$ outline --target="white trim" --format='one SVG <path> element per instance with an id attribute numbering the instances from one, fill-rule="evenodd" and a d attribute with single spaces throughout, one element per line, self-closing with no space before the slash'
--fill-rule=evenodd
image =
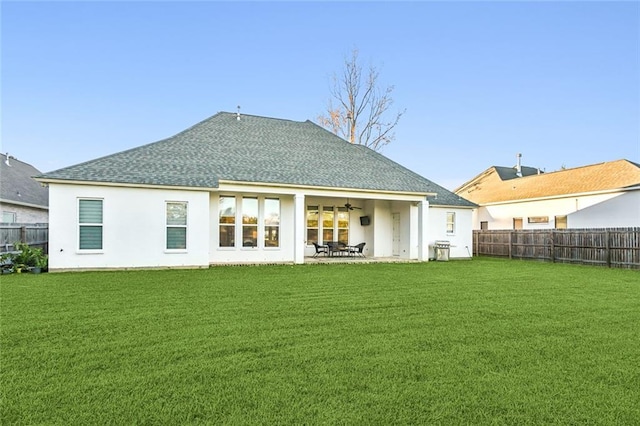
<path id="1" fill-rule="evenodd" d="M 479 205 L 475 206 L 467 206 L 449 205 L 431 204 L 430 203 L 429 208 L 442 208 L 461 209 L 467 209 L 472 210 L 477 208 L 481 206 Z"/>
<path id="2" fill-rule="evenodd" d="M 304 255 L 306 235 L 305 236 L 306 224 L 306 210 L 305 195 L 299 193 L 294 195 L 294 263 L 299 264 L 304 264 Z"/>
<path id="3" fill-rule="evenodd" d="M 427 262 L 429 257 L 429 212 L 430 206 L 428 200 L 424 200 L 418 204 L 418 260 L 420 261 Z"/>
<path id="4" fill-rule="evenodd" d="M 4 199 L 0 198 L 0 203 L 16 205 L 26 207 L 34 208 L 44 210 L 49 210 L 49 207 L 47 206 L 38 205 L 29 203 L 14 201 L 15 200 Z"/>
<path id="5" fill-rule="evenodd" d="M 153 189 L 178 190 L 200 192 L 218 192 L 218 187 L 204 187 L 182 186 L 160 185 L 149 184 L 129 183 L 106 182 L 98 181 L 82 181 L 58 179 L 38 178 L 33 178 L 38 182 L 50 184 L 73 185 L 81 185 L 103 187 L 122 187 L 138 189 Z"/>

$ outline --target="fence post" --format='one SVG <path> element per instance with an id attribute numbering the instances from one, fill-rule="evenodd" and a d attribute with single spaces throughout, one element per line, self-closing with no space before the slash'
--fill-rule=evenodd
<path id="1" fill-rule="evenodd" d="M 480 243 L 479 241 L 480 237 L 480 233 L 478 232 L 476 232 L 475 237 L 475 251 L 474 255 L 477 256 L 479 255 L 480 251 Z"/>
<path id="2" fill-rule="evenodd" d="M 605 243 L 606 257 L 606 261 L 607 267 L 611 268 L 611 256 L 610 231 L 608 228 L 605 232 L 605 239 L 606 239 Z"/>
<path id="3" fill-rule="evenodd" d="M 21 226 L 20 231 L 20 242 L 23 243 L 27 243 L 27 235 L 26 226 Z"/>
<path id="4" fill-rule="evenodd" d="M 512 259 L 512 236 L 513 232 L 511 231 L 509 231 L 509 236 L 508 240 L 509 246 L 508 251 L 509 255 L 509 259 Z"/>
<path id="5" fill-rule="evenodd" d="M 551 234 L 550 243 L 550 259 L 552 263 L 555 263 L 555 241 L 554 243 L 555 237 L 555 231 L 551 231 L 550 236 Z"/>

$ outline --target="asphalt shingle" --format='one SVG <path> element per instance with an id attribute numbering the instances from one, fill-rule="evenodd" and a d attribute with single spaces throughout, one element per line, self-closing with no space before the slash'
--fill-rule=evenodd
<path id="1" fill-rule="evenodd" d="M 239 121 L 235 113 L 221 112 L 167 139 L 41 175 L 43 179 L 208 188 L 217 188 L 220 180 L 230 181 L 387 191 L 396 191 L 439 194 L 431 203 L 472 207 L 473 204 L 378 153 L 361 145 L 353 145 L 310 121 L 301 122 L 248 115 L 242 115 Z"/>
<path id="2" fill-rule="evenodd" d="M 42 173 L 31 165 L 4 154 L 0 154 L 0 199 L 6 202 L 31 205 L 46 208 L 48 207 L 48 189 L 32 178 Z"/>
<path id="3" fill-rule="evenodd" d="M 546 173 L 533 173 L 515 179 L 504 171 L 508 168 L 494 166 L 459 187 L 456 191 L 470 200 L 481 205 L 491 203 L 550 197 L 564 196 L 594 192 L 616 190 L 640 185 L 640 165 L 627 160 L 619 160 Z"/>

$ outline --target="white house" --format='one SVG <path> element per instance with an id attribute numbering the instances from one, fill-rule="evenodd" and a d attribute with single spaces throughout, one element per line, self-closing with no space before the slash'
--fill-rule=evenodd
<path id="1" fill-rule="evenodd" d="M 478 204 L 473 216 L 474 229 L 542 229 L 632 227 L 640 227 L 640 165 L 626 160 L 618 160 L 542 174 L 538 169 L 517 165 L 513 168 L 493 166 L 456 189 L 458 195 Z"/>
<path id="2" fill-rule="evenodd" d="M 145 267 L 203 267 L 213 264 L 262 263 L 302 263 L 315 253 L 314 242 L 342 241 L 351 245 L 365 242 L 364 256 L 376 258 L 394 257 L 427 261 L 432 255 L 435 240 L 448 240 L 452 243 L 451 257 L 469 257 L 472 238 L 472 210 L 475 205 L 364 146 L 351 144 L 309 121 L 303 122 L 221 112 L 170 138 L 98 159 L 41 175 L 38 180 L 49 185 L 50 205 L 50 270 Z"/>

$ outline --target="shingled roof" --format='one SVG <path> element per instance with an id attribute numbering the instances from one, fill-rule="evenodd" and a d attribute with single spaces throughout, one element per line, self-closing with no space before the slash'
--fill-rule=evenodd
<path id="1" fill-rule="evenodd" d="M 310 121 L 301 122 L 248 115 L 238 117 L 236 113 L 221 112 L 172 137 L 153 143 L 73 166 L 43 174 L 39 178 L 45 181 L 59 180 L 205 188 L 217 188 L 220 181 L 251 182 L 271 184 L 419 193 L 437 193 L 437 198 L 431 203 L 471 207 L 475 205 L 436 184 L 364 146 L 351 144 Z"/>
<path id="2" fill-rule="evenodd" d="M 484 204 L 540 198 L 582 194 L 594 192 L 614 190 L 636 187 L 640 187 L 640 165 L 623 159 L 615 161 L 606 162 L 575 168 L 514 178 L 510 176 L 504 179 L 498 167 L 492 167 L 456 189 L 456 193 L 478 204 Z"/>
<path id="3" fill-rule="evenodd" d="M 0 201 L 7 203 L 22 205 L 45 209 L 48 209 L 48 189 L 32 178 L 42 173 L 31 165 L 8 155 L 0 154 Z"/>

